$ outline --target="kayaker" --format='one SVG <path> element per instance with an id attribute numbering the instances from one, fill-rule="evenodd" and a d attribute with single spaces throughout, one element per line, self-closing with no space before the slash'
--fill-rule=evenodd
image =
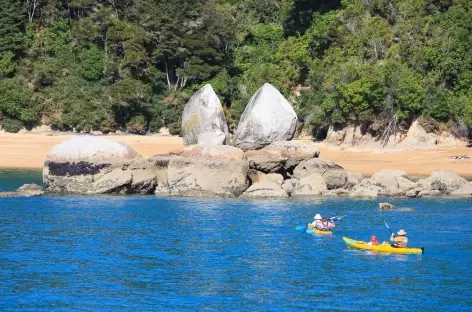
<path id="1" fill-rule="evenodd" d="M 376 237 L 377 236 L 371 236 L 370 242 L 367 244 L 372 245 L 379 245 L 379 243 Z"/>
<path id="2" fill-rule="evenodd" d="M 313 222 L 308 224 L 308 227 L 311 228 L 317 228 L 321 226 L 321 222 L 322 218 L 320 214 L 316 214 L 314 217 L 314 221 Z"/>
<path id="3" fill-rule="evenodd" d="M 329 231 L 336 226 L 334 222 L 335 221 L 328 220 L 328 218 L 327 217 L 323 217 L 321 220 L 320 224 L 317 224 L 316 228 L 319 230 L 324 231 Z"/>
<path id="4" fill-rule="evenodd" d="M 406 248 L 408 247 L 408 243 L 407 232 L 406 232 L 402 229 L 401 229 L 397 232 L 397 236 L 394 235 L 394 233 L 392 233 L 390 240 L 391 241 L 393 242 L 393 246 L 396 247 Z"/>

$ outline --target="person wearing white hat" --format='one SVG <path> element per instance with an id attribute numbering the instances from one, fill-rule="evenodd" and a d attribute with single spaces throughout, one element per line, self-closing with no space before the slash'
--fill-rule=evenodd
<path id="1" fill-rule="evenodd" d="M 390 239 L 393 243 L 393 246 L 396 247 L 407 248 L 408 246 L 408 241 L 407 232 L 402 229 L 401 229 L 397 232 L 397 236 L 393 235 L 395 234 L 393 232 Z"/>
<path id="2" fill-rule="evenodd" d="M 316 214 L 314 217 L 314 221 L 313 222 L 308 224 L 308 227 L 311 228 L 316 228 L 320 226 L 321 224 L 321 222 L 322 218 L 320 214 Z"/>

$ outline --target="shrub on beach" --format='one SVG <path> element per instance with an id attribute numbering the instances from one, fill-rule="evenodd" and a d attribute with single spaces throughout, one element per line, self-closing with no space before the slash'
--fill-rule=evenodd
<path id="1" fill-rule="evenodd" d="M 3 129 L 5 129 L 5 131 L 12 133 L 16 133 L 20 131 L 24 126 L 24 124 L 20 120 L 8 117 L 4 117 L 3 120 Z"/>

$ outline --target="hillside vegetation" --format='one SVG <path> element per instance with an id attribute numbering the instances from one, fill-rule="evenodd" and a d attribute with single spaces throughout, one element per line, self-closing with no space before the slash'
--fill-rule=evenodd
<path id="1" fill-rule="evenodd" d="M 466 135 L 472 124 L 472 0 L 224 0 L 28 0 L 0 0 L 0 123 L 6 131 L 12 132 L 42 124 L 51 125 L 54 129 L 84 131 L 100 130 L 106 132 L 122 130 L 140 134 L 166 126 L 175 134 L 179 133 L 182 108 L 191 94 L 206 83 L 211 83 L 224 104 L 230 128 L 234 128 L 251 95 L 265 82 L 270 82 L 293 102 L 301 121 L 317 130 L 325 129 L 330 125 L 362 124 L 382 132 L 393 119 L 400 125 L 408 125 L 413 119 L 422 116 L 428 120 L 449 123 L 458 135 Z"/>

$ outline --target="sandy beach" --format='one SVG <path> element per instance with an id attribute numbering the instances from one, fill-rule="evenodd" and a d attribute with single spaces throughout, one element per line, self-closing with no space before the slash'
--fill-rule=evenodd
<path id="1" fill-rule="evenodd" d="M 464 177 L 472 178 L 472 159 L 450 160 L 448 156 L 465 155 L 472 156 L 472 148 L 460 148 L 442 149 L 431 151 L 415 151 L 388 153 L 360 152 L 331 149 L 319 144 L 321 152 L 320 158 L 331 160 L 349 170 L 361 172 L 364 176 L 369 176 L 381 169 L 388 168 L 404 170 L 411 176 L 429 176 L 434 169 L 447 169 L 455 172 Z M 0 168 L 40 169 L 49 150 L 55 145 L 73 136 L 69 135 L 20 134 L 14 134 L 2 133 L 0 137 Z M 144 157 L 171 152 L 181 151 L 183 142 L 181 138 L 168 136 L 111 135 L 104 138 L 128 144 Z"/>

